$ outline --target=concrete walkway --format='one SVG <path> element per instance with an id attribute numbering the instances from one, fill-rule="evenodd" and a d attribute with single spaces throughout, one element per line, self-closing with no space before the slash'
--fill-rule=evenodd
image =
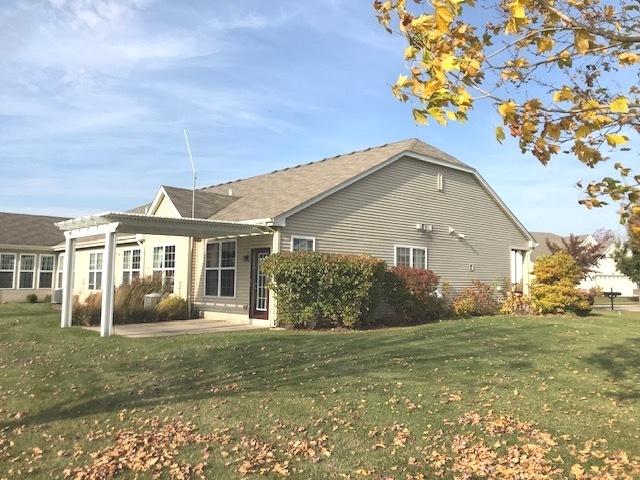
<path id="1" fill-rule="evenodd" d="M 114 333 L 121 336 L 133 338 L 155 337 L 190 334 L 221 333 L 240 331 L 268 329 L 264 326 L 206 319 L 194 319 L 188 320 L 158 322 L 118 325 L 114 325 Z M 83 327 L 84 328 L 99 333 L 101 328 L 99 326 Z"/>

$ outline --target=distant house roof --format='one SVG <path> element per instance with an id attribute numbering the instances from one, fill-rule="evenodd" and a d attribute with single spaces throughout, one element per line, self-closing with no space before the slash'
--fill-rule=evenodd
<path id="1" fill-rule="evenodd" d="M 316 161 L 275 171 L 265 174 L 203 188 L 198 191 L 218 194 L 225 198 L 196 199 L 196 206 L 201 203 L 214 212 L 206 218 L 222 220 L 240 220 L 274 218 L 338 186 L 404 152 L 412 152 L 455 167 L 472 168 L 448 154 L 417 139 L 410 139 Z M 185 208 L 188 199 L 188 211 L 190 217 L 191 199 L 189 190 L 183 189 Z M 219 208 L 225 201 L 227 204 Z"/>
<path id="2" fill-rule="evenodd" d="M 67 220 L 69 218 L 4 212 L 0 212 L 0 245 L 33 246 L 52 246 L 64 241 L 64 234 L 54 223 Z"/>
<path id="3" fill-rule="evenodd" d="M 196 190 L 195 195 L 195 214 L 194 218 L 208 219 L 221 210 L 238 200 L 238 197 L 222 194 L 207 190 Z M 182 217 L 192 217 L 193 190 L 167 186 L 163 186 L 166 193 Z"/>
<path id="4" fill-rule="evenodd" d="M 568 240 L 569 236 L 563 236 L 548 232 L 530 232 L 539 245 L 532 251 L 531 260 L 534 261 L 539 257 L 545 255 L 549 255 L 552 253 L 547 244 L 548 241 L 563 247 L 563 240 Z M 602 253 L 609 247 L 616 242 L 616 238 L 612 236 L 605 240 L 600 246 Z M 579 235 L 573 235 L 581 242 L 583 242 L 592 235 L 588 234 L 581 234 Z M 592 238 L 593 242 L 598 242 Z"/>

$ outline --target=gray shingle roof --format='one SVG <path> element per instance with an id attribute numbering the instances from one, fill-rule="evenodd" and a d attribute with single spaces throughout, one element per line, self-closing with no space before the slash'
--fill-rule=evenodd
<path id="1" fill-rule="evenodd" d="M 0 244 L 34 246 L 52 246 L 64 241 L 64 235 L 54 223 L 66 220 L 69 218 L 14 213 L 0 212 Z"/>
<path id="2" fill-rule="evenodd" d="M 276 171 L 266 174 L 204 188 L 199 191 L 215 193 L 227 196 L 230 190 L 236 199 L 207 218 L 222 220 L 243 220 L 269 218 L 274 218 L 373 168 L 391 158 L 403 152 L 414 152 L 456 166 L 469 167 L 450 155 L 417 139 L 410 139 L 321 160 Z M 189 213 L 191 201 L 189 197 Z"/>
<path id="3" fill-rule="evenodd" d="M 195 207 L 195 218 L 209 218 L 232 203 L 239 199 L 238 197 L 217 193 L 207 190 L 196 190 Z M 182 217 L 192 217 L 192 200 L 193 191 L 188 189 L 167 186 L 163 186 L 164 189 L 171 201 Z"/>

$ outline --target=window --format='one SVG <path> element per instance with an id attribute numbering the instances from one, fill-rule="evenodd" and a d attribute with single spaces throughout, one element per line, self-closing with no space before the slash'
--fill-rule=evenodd
<path id="1" fill-rule="evenodd" d="M 209 296 L 228 297 L 235 297 L 236 261 L 236 240 L 232 241 L 208 242 L 206 246 L 205 271 L 205 295 Z"/>
<path id="2" fill-rule="evenodd" d="M 35 274 L 36 260 L 36 255 L 32 254 L 21 254 L 20 257 L 19 285 L 18 288 L 23 289 L 34 289 Z"/>
<path id="3" fill-rule="evenodd" d="M 38 279 L 38 288 L 48 289 L 53 287 L 54 257 L 53 255 L 41 255 L 40 258 L 39 274 Z"/>
<path id="4" fill-rule="evenodd" d="M 399 246 L 395 246 L 395 266 L 407 266 L 413 268 L 427 269 L 427 252 L 426 248 L 419 247 Z"/>
<path id="5" fill-rule="evenodd" d="M 90 253 L 89 270 L 89 275 L 88 290 L 100 290 L 101 288 L 102 275 L 103 257 L 103 253 L 101 252 Z"/>
<path id="6" fill-rule="evenodd" d="M 443 191 L 443 174 L 437 174 L 437 190 L 439 191 Z"/>
<path id="7" fill-rule="evenodd" d="M 175 260 L 176 254 L 175 245 L 171 245 L 167 246 L 160 246 L 154 247 L 153 254 L 153 277 L 161 281 L 165 287 L 169 289 L 172 293 L 174 291 L 175 275 Z"/>
<path id="8" fill-rule="evenodd" d="M 10 253 L 0 253 L 0 289 L 12 289 L 14 286 L 15 264 L 16 262 L 16 254 Z"/>
<path id="9" fill-rule="evenodd" d="M 291 243 L 291 251 L 315 251 L 315 237 L 297 236 L 292 236 Z"/>
<path id="10" fill-rule="evenodd" d="M 140 277 L 141 273 L 141 249 L 129 249 L 123 251 L 123 263 L 122 284 L 129 284 L 133 280 Z"/>
<path id="11" fill-rule="evenodd" d="M 57 288 L 63 288 L 63 283 L 64 261 L 64 254 L 60 254 L 58 257 L 57 274 Z"/>

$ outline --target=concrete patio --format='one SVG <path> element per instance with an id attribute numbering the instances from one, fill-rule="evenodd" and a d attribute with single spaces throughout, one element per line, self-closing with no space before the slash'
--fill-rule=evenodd
<path id="1" fill-rule="evenodd" d="M 178 335 L 188 335 L 214 333 L 222 333 L 238 331 L 259 330 L 263 330 L 269 328 L 260 325 L 256 325 L 208 319 L 193 319 L 189 320 L 169 321 L 160 322 L 114 325 L 114 334 L 131 338 L 156 337 Z M 100 333 L 100 326 L 93 326 L 91 327 L 81 327 L 95 332 Z"/>

